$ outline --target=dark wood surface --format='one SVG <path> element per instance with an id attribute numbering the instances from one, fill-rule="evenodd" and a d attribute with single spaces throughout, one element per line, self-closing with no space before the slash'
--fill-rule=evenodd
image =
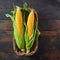
<path id="1" fill-rule="evenodd" d="M 0 0 L 0 60 L 60 60 L 60 0 Z M 38 39 L 39 43 L 39 47 L 37 53 L 32 56 L 28 57 L 24 56 L 20 57 L 15 54 L 13 50 L 13 30 L 12 23 L 10 19 L 5 17 L 6 12 L 7 13 L 10 13 L 11 9 L 12 11 L 13 5 L 13 4 L 18 5 L 22 7 L 24 2 L 26 2 L 30 5 L 28 6 L 31 7 L 35 9 L 37 11 L 38 15 L 39 22 L 38 23 L 38 27 L 41 32 L 41 34 L 39 38 Z"/>

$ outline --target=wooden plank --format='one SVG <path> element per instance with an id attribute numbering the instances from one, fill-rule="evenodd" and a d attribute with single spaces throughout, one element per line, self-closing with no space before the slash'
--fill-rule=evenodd
<path id="1" fill-rule="evenodd" d="M 13 31 L 0 31 L 0 42 L 12 42 L 13 40 Z"/>
<path id="2" fill-rule="evenodd" d="M 4 52 L 7 53 L 11 51 L 12 51 L 13 47 L 13 43 L 11 42 L 6 42 L 4 43 L 0 42 L 0 52 Z M 10 48 L 11 48 L 11 49 L 10 50 Z"/>
<path id="3" fill-rule="evenodd" d="M 51 20 L 45 19 L 46 20 L 42 19 L 44 20 L 38 20 L 38 24 L 39 28 L 38 26 L 39 30 L 56 30 L 56 21 L 55 20 Z"/>
<path id="4" fill-rule="evenodd" d="M 10 2 L 10 7 L 12 7 L 11 9 L 13 9 L 13 2 L 15 5 L 18 5 L 22 7 L 24 2 L 27 2 L 27 3 L 29 4 L 29 6 L 31 6 L 36 9 L 39 15 L 39 18 L 41 18 L 42 19 L 45 18 L 45 17 L 49 19 L 52 19 L 53 18 L 53 19 L 60 19 L 60 15 L 58 13 L 60 13 L 60 8 L 59 8 L 60 5 L 58 3 L 57 6 L 53 6 L 49 4 L 46 6 L 46 5 L 44 5 L 44 4 L 46 4 L 46 2 L 43 3 L 43 7 L 42 4 L 40 4 L 40 2 L 38 3 L 40 5 L 38 7 L 33 3 L 34 1 L 30 2 L 30 3 L 28 3 L 28 1 L 25 1 L 23 2 L 22 0 L 17 0 L 16 2 L 15 0 L 11 0 L 11 2 Z M 37 4 L 37 1 L 36 1 L 36 4 Z M 8 7 L 7 9 L 9 9 Z M 32 3 L 30 4 L 30 3 Z M 33 4 L 31 5 L 31 4 Z M 58 9 L 57 8 L 58 7 Z M 48 1 L 49 2 L 49 1 Z M 50 1 L 51 2 L 51 1 Z M 56 2 L 56 1 L 55 1 Z M 54 2 L 53 2 L 54 3 Z"/>
<path id="5" fill-rule="evenodd" d="M 39 44 L 39 48 L 38 55 L 39 55 L 41 60 L 45 59 L 44 60 L 46 59 L 49 60 L 60 60 L 60 46 L 59 48 L 60 44 L 60 40 L 58 43 L 57 40 L 59 39 L 56 39 L 56 35 L 55 37 L 49 37 L 51 38 L 47 37 L 40 37 Z M 43 56 L 44 56 L 44 57 L 43 58 Z"/>
<path id="6" fill-rule="evenodd" d="M 11 4 L 12 6 L 11 1 L 12 0 L 1 0 L 0 3 L 0 9 L 4 9 L 11 8 Z"/>
<path id="7" fill-rule="evenodd" d="M 56 29 L 60 29 L 60 20 L 56 20 Z"/>
<path id="8" fill-rule="evenodd" d="M 58 0 L 56 1 L 60 3 L 60 0 Z"/>
<path id="9" fill-rule="evenodd" d="M 9 8 L 5 9 L 0 9 L 0 20 L 3 20 L 7 19 L 6 20 L 10 18 L 6 18 L 6 16 L 4 15 L 8 13 L 11 14 L 11 9 L 7 9 Z"/>
<path id="10" fill-rule="evenodd" d="M 54 19 L 54 21 L 50 20 L 40 20 L 38 24 L 38 27 L 40 31 L 45 30 L 56 30 L 56 24 Z M 0 20 L 0 27 L 1 25 L 0 30 L 12 30 L 13 29 L 11 20 L 5 20 L 7 19 L 3 20 Z M 58 26 L 57 25 L 57 27 L 58 27 Z M 3 27 L 3 28 L 2 29 L 2 27 Z"/>
<path id="11" fill-rule="evenodd" d="M 12 8 L 13 8 L 13 4 L 18 6 L 23 7 L 24 1 L 22 0 L 11 0 L 11 2 L 9 3 L 12 3 Z M 25 0 L 25 2 L 26 2 L 26 1 Z M 10 4 L 10 5 L 11 5 L 11 4 Z"/>
<path id="12" fill-rule="evenodd" d="M 39 12 L 38 13 L 39 14 L 39 18 L 42 20 L 42 19 L 45 19 L 46 20 L 46 17 L 47 19 L 60 19 L 60 3 L 57 2 L 57 1 L 50 0 L 49 2 L 48 0 L 41 1 L 41 5 L 39 4 L 41 6 L 38 6 L 38 8 L 37 8 Z M 33 6 L 33 3 L 32 3 Z M 42 5 L 42 4 L 44 4 Z M 43 5 L 44 5 L 44 6 Z M 35 7 L 36 7 L 36 6 Z M 38 8 L 39 8 L 39 9 Z"/>
<path id="13" fill-rule="evenodd" d="M 53 37 L 57 35 L 57 31 L 41 31 L 41 36 L 48 37 Z"/>
<path id="14" fill-rule="evenodd" d="M 60 46 L 59 48 L 60 44 L 60 43 L 56 41 L 59 39 L 56 39 L 56 35 L 55 37 L 49 37 L 51 38 L 47 37 L 40 37 L 39 42 L 39 46 L 38 55 L 40 56 L 40 60 L 46 60 L 44 59 L 49 60 L 60 60 Z M 44 57 L 43 58 L 43 56 L 44 56 Z"/>
<path id="15" fill-rule="evenodd" d="M 4 52 L 0 52 L 0 57 L 8 55 Z"/>
<path id="16" fill-rule="evenodd" d="M 0 30 L 6 30 L 4 31 L 9 30 L 13 30 L 12 25 L 13 27 L 11 20 L 0 20 Z"/>
<path id="17" fill-rule="evenodd" d="M 48 58 L 48 60 L 60 60 L 60 51 L 56 50 L 56 48 L 54 48 L 50 49 L 46 54 L 45 52 L 45 58 Z"/>
<path id="18" fill-rule="evenodd" d="M 13 36 L 13 31 L 0 31 L 0 42 L 12 42 L 14 37 Z M 39 38 L 42 37 L 46 37 L 51 38 L 56 37 L 56 33 L 58 32 L 54 31 L 41 31 L 41 34 Z"/>
<path id="19" fill-rule="evenodd" d="M 39 50 L 38 50 L 38 53 L 36 55 L 34 55 L 34 57 L 33 56 L 32 57 L 30 57 L 31 60 L 33 58 L 34 60 L 37 59 L 35 58 L 37 56 L 38 59 L 45 59 L 46 58 L 46 59 L 55 59 L 56 58 L 57 59 L 57 58 L 60 58 L 60 55 L 59 55 L 60 53 L 58 52 L 58 50 L 55 50 L 59 48 L 56 48 L 56 45 L 55 44 L 56 44 L 57 39 L 56 39 L 56 34 L 54 35 L 54 33 L 56 33 L 57 31 L 43 31 L 41 32 L 42 35 L 40 36 L 38 41 L 39 41 Z M 13 59 L 22 59 L 22 57 L 19 57 L 15 55 L 15 53 L 13 52 L 13 31 L 2 31 L 0 32 L 0 51 L 1 53 L 0 53 L 1 54 L 0 57 L 2 60 L 3 58 L 1 58 L 1 57 L 4 57 L 5 60 L 6 58 L 9 59 L 9 58 L 13 58 Z M 27 59 L 27 57 L 24 57 L 24 59 Z M 47 35 L 45 36 L 45 34 Z M 49 35 L 49 34 L 51 34 Z M 3 38 L 3 37 L 5 37 Z M 52 41 L 52 40 L 54 40 Z M 58 44 L 58 42 L 57 43 Z M 55 49 L 54 48 L 55 47 Z M 54 50 L 52 51 L 52 50 Z M 46 54 L 48 54 L 46 55 Z M 42 55 L 44 55 L 42 56 Z M 53 34 L 53 35 L 52 34 Z M 60 46 L 60 45 L 59 46 Z M 4 56 L 5 56 L 5 57 Z M 44 57 L 43 57 L 44 56 Z"/>
<path id="20" fill-rule="evenodd" d="M 46 59 L 51 60 L 59 60 L 60 58 L 60 53 L 54 46 L 52 47 L 47 46 L 49 47 L 49 48 L 48 52 L 47 50 L 46 52 L 47 48 L 45 48 L 48 44 L 47 42 L 47 44 L 42 46 L 42 45 L 39 46 L 40 48 L 37 52 L 37 53 L 30 57 L 24 57 L 26 56 L 21 57 L 16 55 L 13 50 L 13 49 L 12 45 L 11 47 L 12 43 L 0 43 L 0 59 L 4 60 L 5 59 L 10 59 L 11 58 L 15 60 L 16 58 L 16 60 L 19 59 L 31 59 L 32 60 L 32 58 L 35 60 L 39 59 L 40 60 Z M 43 48 L 41 48 L 41 47 L 42 47 Z"/>

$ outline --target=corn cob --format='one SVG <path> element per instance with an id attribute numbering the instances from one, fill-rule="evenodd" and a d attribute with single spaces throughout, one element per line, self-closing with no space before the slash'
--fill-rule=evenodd
<path id="1" fill-rule="evenodd" d="M 29 38 L 30 38 L 33 32 L 34 26 L 34 11 L 32 9 L 28 17 L 27 25 L 28 37 Z"/>
<path id="2" fill-rule="evenodd" d="M 23 21 L 21 9 L 22 8 L 18 7 L 17 8 L 15 19 L 16 21 L 16 25 L 18 32 L 19 36 L 22 37 L 23 29 Z"/>
<path id="3" fill-rule="evenodd" d="M 24 46 L 24 40 L 23 33 L 24 29 L 23 24 L 23 19 L 22 15 L 21 8 L 17 6 L 16 14 L 15 18 L 16 22 L 16 26 L 18 33 L 18 34 L 21 39 L 19 39 L 20 45 L 20 47 L 21 51 L 25 51 Z M 18 44 L 19 44 L 19 43 L 18 42 Z"/>

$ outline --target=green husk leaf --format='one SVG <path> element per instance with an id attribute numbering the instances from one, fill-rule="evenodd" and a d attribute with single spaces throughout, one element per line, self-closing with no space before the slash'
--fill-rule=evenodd
<path id="1" fill-rule="evenodd" d="M 17 45 L 19 49 L 24 50 L 24 46 L 22 38 L 20 38 L 20 35 L 19 37 L 18 32 L 16 28 L 16 25 L 14 23 L 14 37 Z"/>
<path id="2" fill-rule="evenodd" d="M 26 45 L 26 51 L 27 49 L 26 53 L 29 53 L 32 46 L 33 46 L 34 42 L 38 37 L 40 34 L 39 30 L 38 32 L 37 29 L 37 23 L 35 19 L 34 26 L 34 30 L 30 38 L 28 43 Z"/>
<path id="3" fill-rule="evenodd" d="M 26 2 L 23 4 L 23 8 L 26 10 L 28 10 L 28 4 Z"/>
<path id="4" fill-rule="evenodd" d="M 25 2 L 23 5 L 23 18 L 25 26 L 26 26 L 27 22 L 27 18 L 29 14 L 28 4 Z"/>
<path id="5" fill-rule="evenodd" d="M 18 6 L 14 7 L 14 10 L 10 12 L 14 13 L 12 14 L 14 15 L 6 14 L 6 18 L 7 17 L 11 18 L 11 20 L 13 23 L 14 32 L 14 36 L 17 46 L 21 51 L 25 51 L 24 46 L 24 28 L 23 31 L 22 37 L 23 35 L 22 39 L 18 34 L 18 33 L 15 23 L 16 25 L 15 20 L 16 8 Z"/>
<path id="6" fill-rule="evenodd" d="M 24 26 L 22 28 L 23 28 L 23 33 L 22 33 L 22 37 L 21 37 L 18 34 L 17 28 L 15 28 L 16 30 L 15 32 L 16 32 L 18 37 L 17 38 L 19 38 L 19 40 L 18 39 L 16 39 L 16 42 L 18 47 L 20 45 L 20 49 L 21 49 L 21 51 L 25 51 L 25 48 L 24 48 L 25 46 L 24 45 L 25 45 L 25 42 L 24 42 Z M 19 6 L 16 6 L 14 10 L 15 13 L 13 15 L 15 19 L 16 10 L 17 7 L 19 7 Z M 20 42 L 19 44 L 18 42 Z M 16 23 L 15 23 L 16 24 Z M 16 26 L 16 25 L 15 25 Z"/>
<path id="7" fill-rule="evenodd" d="M 36 22 L 34 25 L 34 30 L 30 38 L 28 43 L 26 45 L 26 51 L 27 49 L 26 53 L 29 53 L 31 48 L 33 45 L 35 40 L 37 27 Z"/>
<path id="8" fill-rule="evenodd" d="M 9 14 L 5 14 L 5 16 L 10 18 L 13 23 L 14 21 L 14 17 L 13 16 Z"/>
<path id="9" fill-rule="evenodd" d="M 13 6 L 14 10 L 13 8 L 13 11 L 11 11 L 13 14 L 14 16 L 16 13 L 16 6 Z"/>
<path id="10" fill-rule="evenodd" d="M 25 30 L 25 40 L 26 44 L 29 42 L 27 30 Z"/>
<path id="11" fill-rule="evenodd" d="M 38 36 L 42 33 L 38 30 L 37 38 L 38 37 L 40 37 Z"/>
<path id="12" fill-rule="evenodd" d="M 26 46 L 27 52 L 28 54 L 30 51 L 30 49 L 33 45 L 35 40 L 36 32 L 36 28 L 35 30 L 32 36 L 33 36 L 31 39 L 31 41 L 30 39 Z"/>

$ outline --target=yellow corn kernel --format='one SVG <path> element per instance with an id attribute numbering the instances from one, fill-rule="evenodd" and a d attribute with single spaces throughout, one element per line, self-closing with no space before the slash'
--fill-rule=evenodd
<path id="1" fill-rule="evenodd" d="M 28 38 L 30 38 L 32 34 L 34 27 L 34 11 L 32 9 L 28 17 L 27 26 L 28 34 Z"/>
<path id="2" fill-rule="evenodd" d="M 20 7 L 17 7 L 16 16 L 15 17 L 17 30 L 20 37 L 22 37 L 23 27 L 23 21 L 21 9 Z"/>

